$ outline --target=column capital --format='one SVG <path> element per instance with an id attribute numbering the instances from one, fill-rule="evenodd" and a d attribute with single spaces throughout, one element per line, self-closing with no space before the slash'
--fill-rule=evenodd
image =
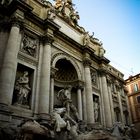
<path id="1" fill-rule="evenodd" d="M 13 27 L 14 26 L 20 28 L 22 27 L 23 28 L 24 23 L 23 19 L 16 17 L 12 17 L 10 21 Z"/>
<path id="2" fill-rule="evenodd" d="M 12 24 L 12 26 L 15 26 L 19 28 L 23 26 L 24 20 L 24 12 L 18 9 L 13 13 L 13 14 L 10 20 L 10 21 Z"/>
<path id="3" fill-rule="evenodd" d="M 100 75 L 103 75 L 101 76 L 106 75 L 108 74 L 106 66 L 101 66 L 103 67 L 100 67 L 98 71 Z"/>
<path id="4" fill-rule="evenodd" d="M 51 45 L 54 40 L 53 36 L 49 35 L 45 35 L 41 37 L 41 39 L 44 45 L 49 44 L 47 45 Z"/>
<path id="5" fill-rule="evenodd" d="M 92 63 L 90 58 L 86 57 L 83 59 L 83 62 L 84 66 L 90 66 L 91 64 Z"/>

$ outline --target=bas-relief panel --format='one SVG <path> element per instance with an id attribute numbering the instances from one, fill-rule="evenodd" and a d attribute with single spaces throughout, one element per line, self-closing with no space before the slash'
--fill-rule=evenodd
<path id="1" fill-rule="evenodd" d="M 91 70 L 91 78 L 92 84 L 93 86 L 98 87 L 98 76 L 96 71 L 92 69 Z"/>
<path id="2" fill-rule="evenodd" d="M 24 34 L 22 38 L 22 39 L 20 47 L 20 51 L 34 58 L 37 58 L 38 57 L 39 45 L 39 40 L 26 34 Z"/>

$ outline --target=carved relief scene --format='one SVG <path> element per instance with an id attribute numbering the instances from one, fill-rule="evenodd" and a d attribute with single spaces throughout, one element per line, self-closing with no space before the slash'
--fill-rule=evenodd
<path id="1" fill-rule="evenodd" d="M 97 87 L 98 85 L 97 72 L 96 71 L 91 69 L 91 80 L 93 85 Z"/>
<path id="2" fill-rule="evenodd" d="M 22 39 L 21 47 L 21 51 L 33 57 L 36 57 L 37 53 L 38 41 L 35 39 L 25 34 L 24 35 Z"/>

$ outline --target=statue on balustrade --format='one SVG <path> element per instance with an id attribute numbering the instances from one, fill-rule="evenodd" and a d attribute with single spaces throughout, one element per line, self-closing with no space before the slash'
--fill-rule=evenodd
<path id="1" fill-rule="evenodd" d="M 89 32 L 85 32 L 84 34 L 83 41 L 83 46 L 88 46 L 90 42 L 90 39 Z"/>
<path id="2" fill-rule="evenodd" d="M 103 57 L 106 51 L 105 50 L 102 45 L 102 42 L 100 42 L 101 46 L 99 48 L 99 56 L 102 57 Z"/>

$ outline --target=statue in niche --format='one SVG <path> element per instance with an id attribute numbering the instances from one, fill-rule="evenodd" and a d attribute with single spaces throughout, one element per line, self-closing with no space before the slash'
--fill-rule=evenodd
<path id="1" fill-rule="evenodd" d="M 68 86 L 65 88 L 60 90 L 57 94 L 58 101 L 59 99 L 62 103 L 64 108 L 65 106 L 66 108 L 66 110 L 68 115 L 73 114 L 74 117 L 76 121 L 77 121 L 81 120 L 79 119 L 79 115 L 77 109 L 72 102 L 71 97 L 71 92 L 72 86 L 68 85 L 70 86 Z"/>
<path id="2" fill-rule="evenodd" d="M 95 122 L 98 122 L 99 120 L 99 100 L 100 99 L 96 98 L 94 100 L 94 116 Z"/>
<path id="3" fill-rule="evenodd" d="M 84 35 L 83 40 L 83 44 L 84 46 L 88 46 L 90 42 L 90 39 L 89 32 L 85 32 Z"/>
<path id="4" fill-rule="evenodd" d="M 36 52 L 37 45 L 37 41 L 34 40 L 30 38 L 25 35 L 22 42 L 21 46 L 23 51 L 32 56 L 35 56 Z"/>
<path id="5" fill-rule="evenodd" d="M 23 76 L 19 77 L 20 78 L 16 81 L 15 88 L 16 92 L 17 90 L 17 94 L 16 103 L 19 104 L 24 105 L 28 105 L 28 101 L 29 93 L 31 90 L 30 86 L 29 85 L 29 80 L 28 71 L 24 71 Z"/>

